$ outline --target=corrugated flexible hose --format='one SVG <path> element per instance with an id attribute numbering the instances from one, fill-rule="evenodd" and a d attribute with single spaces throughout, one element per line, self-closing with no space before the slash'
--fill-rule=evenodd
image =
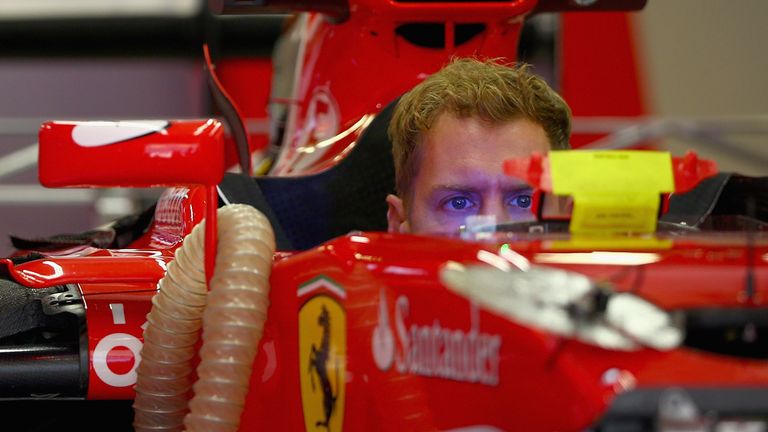
<path id="1" fill-rule="evenodd" d="M 267 218 L 254 208 L 246 205 L 234 204 L 218 209 L 218 249 L 210 293 L 206 288 L 203 256 L 204 234 L 203 222 L 195 227 L 178 250 L 159 286 L 159 292 L 153 298 L 137 373 L 134 426 L 136 431 L 237 431 L 248 389 L 252 366 L 263 330 L 269 303 L 269 279 L 275 247 L 274 234 Z M 201 325 L 203 329 L 197 380 L 193 386 L 193 364 Z"/>

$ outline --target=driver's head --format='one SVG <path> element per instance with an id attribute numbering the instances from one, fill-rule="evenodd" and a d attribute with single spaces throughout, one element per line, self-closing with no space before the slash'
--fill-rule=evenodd
<path id="1" fill-rule="evenodd" d="M 564 100 L 539 77 L 530 73 L 527 67 L 506 65 L 492 60 L 457 59 L 426 79 L 401 98 L 394 112 L 389 128 L 389 134 L 393 144 L 396 178 L 396 194 L 387 197 L 389 231 L 421 233 L 455 231 L 472 215 L 494 215 L 498 223 L 533 219 L 529 209 L 531 203 L 529 186 L 502 173 L 502 162 L 509 158 L 527 156 L 535 151 L 543 153 L 551 149 L 565 149 L 569 147 L 571 112 Z"/>

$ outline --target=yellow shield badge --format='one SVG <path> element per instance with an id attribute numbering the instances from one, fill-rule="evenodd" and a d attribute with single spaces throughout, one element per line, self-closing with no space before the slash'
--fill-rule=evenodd
<path id="1" fill-rule="evenodd" d="M 321 294 L 313 297 L 302 306 L 299 312 L 299 340 L 300 374 L 302 402 L 306 431 L 338 432 L 342 430 L 344 413 L 346 350 L 346 318 L 345 311 L 337 301 L 328 295 Z"/>

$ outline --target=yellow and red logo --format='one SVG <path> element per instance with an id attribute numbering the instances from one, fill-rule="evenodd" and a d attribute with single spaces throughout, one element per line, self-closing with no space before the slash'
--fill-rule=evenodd
<path id="1" fill-rule="evenodd" d="M 303 304 L 299 312 L 299 340 L 300 374 L 302 402 L 306 431 L 338 432 L 342 430 L 344 413 L 346 357 L 346 314 L 340 303 L 328 294 L 318 294 Z M 333 284 L 324 278 L 323 283 Z"/>

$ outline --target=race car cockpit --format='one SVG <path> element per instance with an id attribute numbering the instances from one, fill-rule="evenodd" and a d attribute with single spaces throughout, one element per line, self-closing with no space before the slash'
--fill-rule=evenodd
<path id="1" fill-rule="evenodd" d="M 335 237 L 354 231 L 386 231 L 386 195 L 394 192 L 394 168 L 387 128 L 395 102 L 382 110 L 371 122 L 351 149 L 331 168 L 320 173 L 294 177 L 274 176 L 251 177 L 233 173 L 227 173 L 219 187 L 221 203 L 246 203 L 263 211 L 275 228 L 278 250 L 304 250 L 318 245 Z"/>

